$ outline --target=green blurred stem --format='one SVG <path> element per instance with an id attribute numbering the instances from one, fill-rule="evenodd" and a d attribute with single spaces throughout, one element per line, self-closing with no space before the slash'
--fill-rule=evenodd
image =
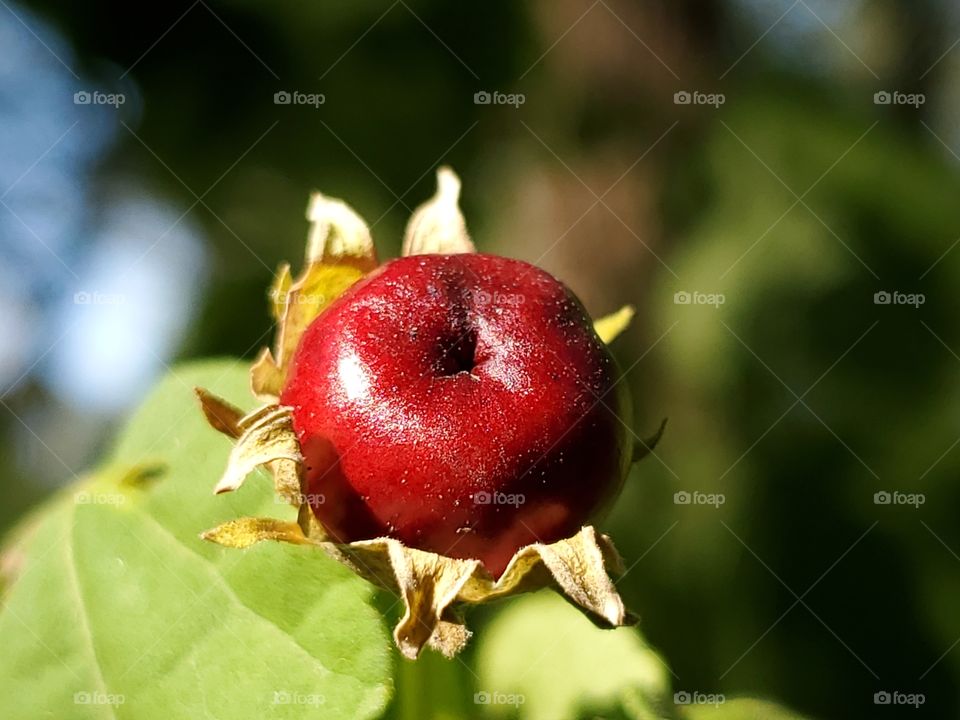
<path id="1" fill-rule="evenodd" d="M 466 665 L 460 659 L 448 660 L 432 650 L 425 649 L 417 661 L 399 660 L 397 675 L 397 720 L 455 720 L 475 716 L 476 712 L 472 705 L 473 698 Z"/>

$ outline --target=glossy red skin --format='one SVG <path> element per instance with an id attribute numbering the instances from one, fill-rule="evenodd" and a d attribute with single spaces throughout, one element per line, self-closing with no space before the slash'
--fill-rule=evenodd
<path id="1" fill-rule="evenodd" d="M 301 341 L 280 403 L 293 407 L 293 421 L 306 457 L 306 486 L 315 515 L 337 540 L 348 542 L 388 535 L 412 547 L 454 557 L 479 559 L 495 577 L 500 575 L 517 549 L 532 542 L 552 542 L 571 536 L 620 489 L 627 448 L 619 413 L 616 366 L 578 300 L 557 279 L 529 264 L 489 254 L 415 256 L 389 261 L 342 296 L 309 326 Z M 477 493 L 523 495 L 525 502 L 478 504 Z M 471 341 L 476 342 L 472 366 L 469 358 Z"/>

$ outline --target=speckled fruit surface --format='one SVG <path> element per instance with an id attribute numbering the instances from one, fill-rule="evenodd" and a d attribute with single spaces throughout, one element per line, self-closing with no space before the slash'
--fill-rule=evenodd
<path id="1" fill-rule="evenodd" d="M 624 422 L 631 420 L 616 366 L 578 300 L 558 280 L 530 264 L 491 255 L 417 255 L 390 261 L 352 287 L 311 324 L 300 341 L 280 403 L 293 407 L 293 420 L 305 457 L 307 496 L 315 515 L 338 541 L 347 542 L 389 535 L 413 547 L 453 557 L 480 559 L 494 576 L 499 576 L 517 549 L 532 542 L 553 542 L 572 535 L 620 491 L 629 450 Z"/>

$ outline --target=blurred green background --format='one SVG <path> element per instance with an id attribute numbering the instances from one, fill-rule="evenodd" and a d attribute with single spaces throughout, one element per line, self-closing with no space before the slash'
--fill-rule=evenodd
<path id="1" fill-rule="evenodd" d="M 432 193 L 436 166 L 452 164 L 464 182 L 463 206 L 479 249 L 533 261 L 571 285 L 595 316 L 634 302 L 639 318 L 614 348 L 636 398 L 636 433 L 645 437 L 668 415 L 669 429 L 655 456 L 644 461 L 605 523 L 631 568 L 619 584 L 648 638 L 672 666 L 674 688 L 771 698 L 816 718 L 874 718 L 876 691 L 924 692 L 930 717 L 960 717 L 960 532 L 954 512 L 960 503 L 960 329 L 955 322 L 960 278 L 960 13 L 953 2 L 771 0 L 486 2 L 464 5 L 428 0 L 340 3 L 205 2 L 145 5 L 98 1 L 68 4 L 39 0 L 0 7 L 0 449 L 3 455 L 1 529 L 92 464 L 124 417 L 171 362 L 216 354 L 251 358 L 272 332 L 264 295 L 276 265 L 301 258 L 307 225 L 303 215 L 311 188 L 348 200 L 370 223 L 382 258 L 396 255 L 408 212 Z M 323 104 L 276 104 L 277 92 L 323 95 Z M 477 103 L 478 92 L 522 94 L 523 104 Z M 124 95 L 121 104 L 84 103 L 78 92 Z M 722 505 L 687 503 L 677 493 L 721 494 Z"/>

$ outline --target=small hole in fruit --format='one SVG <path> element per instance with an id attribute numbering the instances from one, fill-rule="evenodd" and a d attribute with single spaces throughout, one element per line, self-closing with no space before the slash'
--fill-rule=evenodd
<path id="1" fill-rule="evenodd" d="M 438 363 L 438 376 L 452 376 L 462 373 L 471 373 L 476 365 L 476 347 L 477 341 L 475 332 L 467 330 L 442 347 Z"/>

